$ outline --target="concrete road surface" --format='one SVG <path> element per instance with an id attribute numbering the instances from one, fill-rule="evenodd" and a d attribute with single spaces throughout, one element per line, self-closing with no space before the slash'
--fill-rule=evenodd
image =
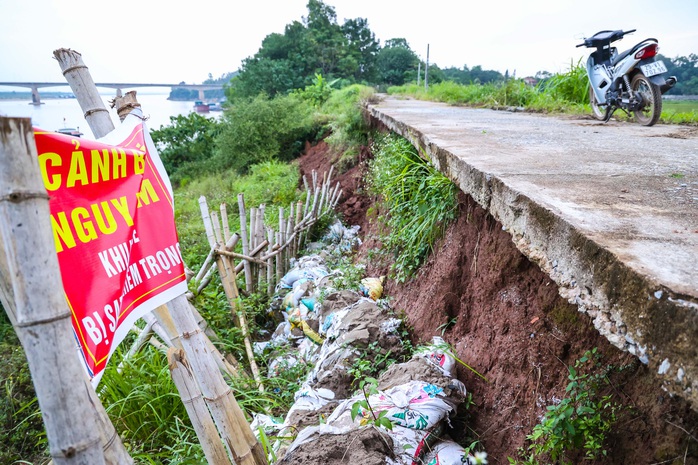
<path id="1" fill-rule="evenodd" d="M 436 103 L 389 97 L 367 108 L 373 117 L 422 148 L 436 166 L 496 217 L 509 232 L 520 250 L 544 269 L 560 285 L 560 293 L 594 318 L 594 324 L 614 345 L 633 353 L 656 368 L 672 390 L 692 399 L 693 405 L 698 406 L 698 200 L 698 128 L 674 125 L 641 126 L 633 122 L 600 122 L 584 117 L 555 116 L 459 107 Z"/>

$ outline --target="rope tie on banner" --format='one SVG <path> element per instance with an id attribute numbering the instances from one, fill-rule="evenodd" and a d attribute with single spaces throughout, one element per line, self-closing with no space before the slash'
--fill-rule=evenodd
<path id="1" fill-rule="evenodd" d="M 45 191 L 40 192 L 38 191 L 25 191 L 19 190 L 17 191 L 13 191 L 6 195 L 0 196 L 0 201 L 8 201 L 14 203 L 18 203 L 26 200 L 37 199 L 42 199 L 49 200 L 50 198 Z"/>
<path id="2" fill-rule="evenodd" d="M 95 108 L 85 111 L 84 116 L 86 118 L 92 114 L 101 111 L 103 111 L 108 113 L 108 110 L 105 108 Z"/>
<path id="3" fill-rule="evenodd" d="M 82 64 L 76 64 L 76 65 L 66 68 L 63 72 L 64 77 L 67 73 L 79 69 L 88 69 L 88 67 L 86 65 Z"/>

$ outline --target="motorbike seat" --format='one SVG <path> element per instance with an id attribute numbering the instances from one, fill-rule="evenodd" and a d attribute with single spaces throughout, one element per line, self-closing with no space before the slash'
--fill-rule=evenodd
<path id="1" fill-rule="evenodd" d="M 657 39 L 652 38 L 648 38 L 640 42 L 630 49 L 626 50 L 619 54 L 613 56 L 611 61 L 613 65 L 621 61 L 630 54 L 634 53 L 645 45 L 648 41 L 652 41 L 657 42 Z"/>

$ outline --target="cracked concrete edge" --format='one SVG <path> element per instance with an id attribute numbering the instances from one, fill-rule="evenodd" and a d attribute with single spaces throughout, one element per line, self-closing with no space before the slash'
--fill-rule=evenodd
<path id="1" fill-rule="evenodd" d="M 508 186 L 504 181 L 477 169 L 448 151 L 440 148 L 419 131 L 369 106 L 367 110 L 372 118 L 390 130 L 409 140 L 440 171 L 493 216 L 511 236 L 517 248 L 528 258 L 539 266 L 557 284 L 560 295 L 577 306 L 579 311 L 590 316 L 596 329 L 614 346 L 636 356 L 653 371 L 662 382 L 663 388 L 688 400 L 694 410 L 698 411 L 698 304 L 693 297 L 677 293 L 630 268 L 616 256 L 549 209 Z"/>

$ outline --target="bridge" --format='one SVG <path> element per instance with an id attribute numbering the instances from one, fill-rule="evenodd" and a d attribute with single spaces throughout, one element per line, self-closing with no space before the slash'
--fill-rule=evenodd
<path id="1" fill-rule="evenodd" d="M 179 88 L 195 90 L 199 91 L 199 100 L 205 100 L 204 95 L 204 90 L 214 90 L 223 89 L 223 85 L 219 84 L 178 84 L 144 83 L 94 83 L 98 87 L 109 88 L 116 89 L 116 97 L 122 97 L 122 89 L 126 89 L 150 87 L 162 87 Z M 39 88 L 54 87 L 63 87 L 68 86 L 68 82 L 0 82 L 0 86 L 17 87 L 26 87 L 31 89 L 32 95 L 32 104 L 39 105 L 42 103 L 40 99 Z"/>

